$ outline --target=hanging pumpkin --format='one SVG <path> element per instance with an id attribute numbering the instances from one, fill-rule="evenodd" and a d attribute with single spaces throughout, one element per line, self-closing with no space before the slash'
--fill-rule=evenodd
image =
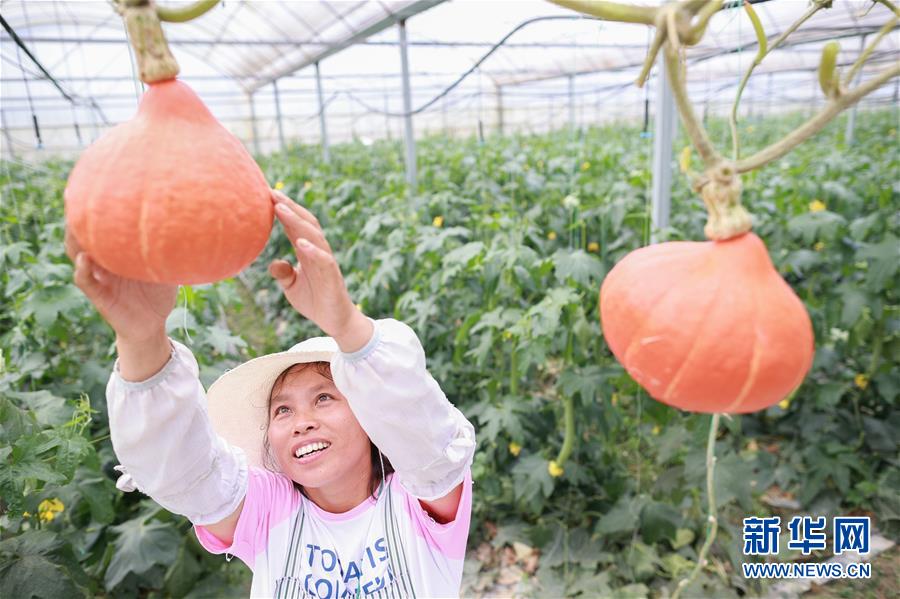
<path id="1" fill-rule="evenodd" d="M 211 283 L 238 273 L 258 256 L 268 240 L 274 218 L 269 188 L 259 167 L 239 141 L 218 122 L 190 86 L 176 79 L 178 67 L 168 48 L 158 19 L 165 14 L 169 20 L 187 20 L 209 10 L 216 2 L 201 2 L 184 10 L 190 14 L 174 16 L 157 8 L 153 2 L 117 2 L 116 6 L 126 22 L 143 81 L 149 85 L 134 118 L 108 131 L 84 152 L 70 174 L 64 194 L 67 226 L 86 252 L 108 271 L 131 279 L 172 284 Z"/>
<path id="2" fill-rule="evenodd" d="M 657 243 L 631 252 L 608 273 L 600 290 L 600 309 L 603 333 L 612 352 L 629 373 L 655 400 L 689 411 L 711 413 L 746 413 L 760 410 L 779 402 L 799 386 L 811 366 L 814 352 L 814 339 L 810 319 L 801 301 L 774 268 L 763 243 L 754 233 L 749 232 L 721 241 Z"/>
<path id="3" fill-rule="evenodd" d="M 174 79 L 152 84 L 143 96 L 136 117 L 107 132 L 84 152 L 70 174 L 64 196 L 67 222 L 77 240 L 101 266 L 120 276 L 144 281 L 177 284 L 209 283 L 234 275 L 255 259 L 267 242 L 274 217 L 267 184 L 261 170 L 239 141 L 214 118 L 198 96 L 184 83 Z"/>

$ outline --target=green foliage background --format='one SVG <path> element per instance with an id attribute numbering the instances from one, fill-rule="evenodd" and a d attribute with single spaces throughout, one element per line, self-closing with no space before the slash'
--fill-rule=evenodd
<path id="1" fill-rule="evenodd" d="M 705 533 L 704 452 L 710 417 L 685 414 L 649 399 L 613 359 L 601 336 L 597 307 L 599 285 L 607 271 L 627 252 L 648 242 L 651 140 L 629 125 L 619 124 L 585 131 L 459 140 L 431 136 L 419 145 L 420 195 L 406 198 L 401 147 L 391 143 L 334 147 L 332 164 L 322 163 L 315 148 L 302 147 L 259 159 L 269 181 L 311 209 L 323 224 L 355 300 L 369 316 L 401 318 L 417 331 L 426 348 L 430 368 L 451 399 L 475 424 L 480 445 L 474 463 L 475 496 L 469 548 L 486 541 L 496 548 L 516 540 L 541 549 L 540 565 L 531 583 L 535 596 L 658 595 L 690 570 Z M 843 147 L 841 121 L 780 161 L 746 178 L 744 197 L 775 264 L 811 312 L 817 345 L 814 369 L 791 401 L 756 414 L 726 419 L 716 450 L 720 533 L 709 565 L 687 593 L 726 596 L 759 592 L 735 569 L 741 561 L 740 518 L 782 512 L 760 499 L 766 490 L 792 494 L 810 515 L 869 513 L 881 533 L 896 538 L 900 529 L 900 473 L 898 469 L 900 318 L 898 297 L 900 167 L 895 112 L 861 113 L 854 148 Z M 0 214 L 0 551 L 0 596 L 245 596 L 250 572 L 238 562 L 204 554 L 185 519 L 166 513 L 144 496 L 117 492 L 105 409 L 105 385 L 115 356 L 112 334 L 72 282 L 72 268 L 63 251 L 63 191 L 70 163 L 3 163 Z M 205 385 L 242 360 L 288 346 L 319 331 L 292 311 L 264 269 L 271 259 L 291 255 L 289 244 L 277 227 L 263 255 L 240 276 L 214 285 L 185 287 L 169 320 L 170 334 L 194 349 Z M 702 239 L 705 210 L 678 178 L 668 239 Z M 801 118 L 797 115 L 742 123 L 745 153 L 776 138 Z M 562 444 L 563 401 L 574 401 L 577 437 L 563 477 L 551 477 L 547 468 Z M 54 498 L 65 507 L 52 517 L 40 504 Z M 713 139 L 726 140 L 726 124 L 710 122 Z M 480 564 L 467 560 L 467 573 L 476 574 Z M 815 199 L 827 208 L 811 212 Z"/>

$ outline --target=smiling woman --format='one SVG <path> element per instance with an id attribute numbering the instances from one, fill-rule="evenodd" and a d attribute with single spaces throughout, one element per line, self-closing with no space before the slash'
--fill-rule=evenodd
<path id="1" fill-rule="evenodd" d="M 198 377 L 199 367 L 191 350 L 165 335 L 165 320 L 174 305 L 173 287 L 130 281 L 103 270 L 75 245 L 69 250 L 76 262 L 75 281 L 117 332 L 118 357 L 107 387 L 111 441 L 125 473 L 117 485 L 124 490 L 140 489 L 167 509 L 190 518 L 202 546 L 214 553 L 236 555 L 253 570 L 251 597 L 458 596 L 472 507 L 471 465 L 476 445 L 473 426 L 447 398 L 426 367 L 425 353 L 415 331 L 397 320 L 368 318 L 351 302 L 340 271 L 315 216 L 278 192 L 272 192 L 275 212 L 298 252 L 298 266 L 277 259 L 269 268 L 292 306 L 331 336 L 310 338 L 285 351 L 255 358 L 223 374 L 205 393 Z"/>

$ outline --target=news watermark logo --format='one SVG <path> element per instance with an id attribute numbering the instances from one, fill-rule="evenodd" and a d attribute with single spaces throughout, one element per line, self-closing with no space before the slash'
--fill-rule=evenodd
<path id="1" fill-rule="evenodd" d="M 805 562 L 795 562 L 741 563 L 745 578 L 871 578 L 871 563 L 845 563 L 830 561 L 825 563 Z M 780 517 L 748 517 L 743 519 L 743 555 L 748 556 L 776 556 L 780 554 L 780 544 L 782 525 Z M 870 553 L 871 530 L 869 517 L 834 517 L 831 530 L 832 538 L 831 550 L 834 555 L 853 554 L 861 557 Z M 824 551 L 829 548 L 827 537 L 827 522 L 825 517 L 795 516 L 787 524 L 788 538 L 787 549 L 808 556 L 814 551 Z"/>

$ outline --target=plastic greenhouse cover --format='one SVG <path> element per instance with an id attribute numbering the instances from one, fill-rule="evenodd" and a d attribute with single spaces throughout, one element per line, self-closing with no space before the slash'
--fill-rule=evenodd
<path id="1" fill-rule="evenodd" d="M 275 136 L 275 90 L 271 82 L 276 79 L 286 136 L 314 142 L 318 140 L 316 80 L 310 62 L 352 41 L 351 45 L 325 57 L 320 63 L 329 121 L 335 140 L 400 133 L 400 120 L 380 113 L 402 111 L 397 16 L 420 11 L 407 20 L 413 107 L 419 107 L 440 92 L 515 27 L 536 16 L 574 16 L 572 11 L 540 1 L 405 1 L 355 2 L 227 0 L 193 22 L 163 25 L 171 47 L 181 66 L 181 77 L 194 87 L 220 120 L 246 141 L 252 137 L 250 95 L 264 149 L 273 147 Z M 23 149 L 34 144 L 30 115 L 37 114 L 44 132 L 44 148 L 76 151 L 110 124 L 131 117 L 141 93 L 121 20 L 107 1 L 1 0 L 0 11 L 38 59 L 70 93 L 96 101 L 100 112 L 84 103 L 72 107 L 48 81 L 33 76 L 38 70 L 4 32 L 2 39 L 2 91 L 3 127 Z M 453 120 L 472 124 L 495 119 L 497 90 L 501 90 L 508 123 L 549 119 L 547 126 L 565 121 L 569 74 L 577 74 L 574 85 L 580 111 L 614 117 L 640 115 L 646 93 L 632 84 L 646 54 L 649 27 L 584 19 L 538 21 L 520 30 L 447 98 L 416 117 L 418 133 L 446 126 L 447 113 L 467 115 Z M 879 27 L 886 19 L 886 11 L 863 0 L 835 0 L 833 8 L 816 13 L 792 39 L 806 41 L 770 55 L 745 93 L 745 102 L 763 101 L 774 92 L 764 74 L 777 73 L 776 88 L 786 101 L 804 104 L 815 91 L 812 77 L 824 39 L 842 38 L 842 62 L 851 62 L 858 51 L 859 33 Z M 701 44 L 689 51 L 692 95 L 698 100 L 724 106 L 756 49 L 752 28 L 742 8 L 730 8 L 715 15 Z M 807 9 L 806 1 L 774 0 L 755 5 L 770 40 Z M 896 30 L 883 39 L 873 63 L 897 60 L 900 43 Z M 81 141 L 74 139 L 76 121 L 85 132 Z"/>

